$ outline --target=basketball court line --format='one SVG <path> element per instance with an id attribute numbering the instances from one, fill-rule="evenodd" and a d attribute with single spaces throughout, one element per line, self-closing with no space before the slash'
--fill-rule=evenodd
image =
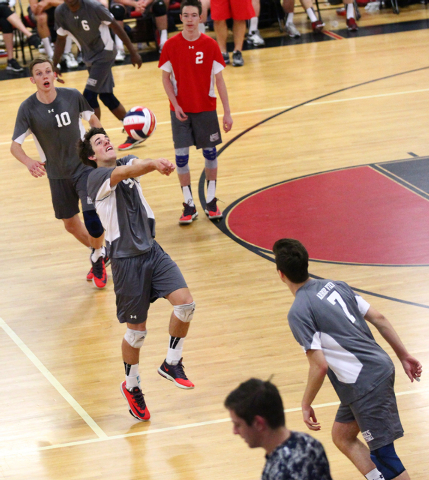
<path id="1" fill-rule="evenodd" d="M 96 438 L 40 447 L 5 450 L 0 450 L 0 458 L 8 457 L 18 455 L 29 455 L 38 453 L 44 451 L 96 443 L 139 436 L 159 434 L 179 430 L 202 427 L 212 425 L 229 422 L 230 418 L 225 418 L 162 428 L 155 428 L 151 430 L 108 436 L 57 380 L 11 328 L 7 324 L 1 317 L 0 320 L 0 326 L 4 331 L 19 348 L 24 354 L 36 367 L 59 393 L 81 417 L 98 437 Z M 425 389 L 412 390 L 396 393 L 396 396 L 401 396 L 415 394 L 423 394 L 429 392 L 429 388 Z M 340 401 L 338 401 L 321 404 L 313 405 L 314 410 L 339 405 Z M 301 411 L 301 407 L 284 409 L 286 414 Z"/>
<path id="2" fill-rule="evenodd" d="M 410 91 L 386 93 L 375 95 L 356 97 L 318 102 L 319 101 L 311 101 L 302 106 L 313 106 L 337 103 L 351 101 L 358 101 L 362 100 L 386 97 L 427 92 L 429 91 L 429 89 L 419 89 Z M 251 111 L 234 112 L 233 116 L 253 114 L 261 113 L 265 112 L 283 110 L 292 108 L 292 104 L 287 106 L 279 106 L 262 109 L 251 110 Z M 113 131 L 122 130 L 124 127 L 115 127 L 111 128 L 105 130 L 107 131 Z M 162 122 L 158 122 L 157 125 L 166 125 L 172 123 L 169 121 L 164 121 Z M 0 142 L 0 146 L 3 145 L 10 145 L 10 141 L 6 142 Z M 25 141 L 33 141 L 32 137 L 28 137 Z M 218 117 L 222 117 L 224 115 L 219 114 Z"/>
<path id="3" fill-rule="evenodd" d="M 68 392 L 54 376 L 50 372 L 36 356 L 25 344 L 20 338 L 7 324 L 1 317 L 0 320 L 0 326 L 10 338 L 21 350 L 25 355 L 42 374 L 48 381 L 85 422 L 97 436 L 99 439 L 107 438 L 106 434 L 72 396 Z"/>

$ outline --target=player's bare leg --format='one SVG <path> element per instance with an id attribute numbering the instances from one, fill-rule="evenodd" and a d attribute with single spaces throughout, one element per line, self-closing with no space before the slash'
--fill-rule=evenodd
<path id="1" fill-rule="evenodd" d="M 76 215 L 68 219 L 61 219 L 63 220 L 66 231 L 70 233 L 80 242 L 88 248 L 92 246 L 90 240 L 91 238 L 84 224 L 80 219 L 78 213 Z M 98 240 L 97 238 L 93 240 Z"/>
<path id="2" fill-rule="evenodd" d="M 234 52 L 235 51 L 242 51 L 243 44 L 246 30 L 246 21 L 244 20 L 234 20 L 233 25 Z"/>
<path id="3" fill-rule="evenodd" d="M 349 459 L 364 476 L 376 468 L 370 457 L 370 450 L 356 437 L 360 431 L 359 427 L 356 421 L 345 423 L 334 422 L 332 433 L 333 442 L 342 453 Z"/>
<path id="4" fill-rule="evenodd" d="M 222 53 L 226 53 L 227 51 L 227 42 L 228 30 L 227 25 L 225 20 L 220 20 L 222 21 L 214 21 L 214 28 L 216 36 L 216 39 Z"/>
<path id="5" fill-rule="evenodd" d="M 192 320 L 195 307 L 192 297 L 188 288 L 181 288 L 166 296 L 166 297 L 175 308 L 170 317 L 169 332 L 170 336 L 169 345 L 166 358 L 161 366 L 158 370 L 158 374 L 171 381 L 178 387 L 184 389 L 194 389 L 194 385 L 186 376 L 182 362 L 182 353 L 184 341 L 189 329 L 190 321 Z"/>
<path id="6" fill-rule="evenodd" d="M 132 416 L 141 421 L 146 421 L 150 419 L 150 414 L 145 402 L 143 393 L 140 387 L 139 362 L 140 349 L 146 335 L 146 322 L 139 324 L 133 324 L 127 323 L 127 332 L 122 341 L 122 356 L 125 368 L 126 380 L 121 383 L 120 389 L 122 394 L 127 401 L 129 406 L 129 411 Z M 132 347 L 126 337 L 133 343 L 132 339 L 137 341 L 138 348 Z"/>
<path id="7" fill-rule="evenodd" d="M 184 204 L 183 202 L 184 210 L 179 220 L 179 224 L 185 225 L 190 224 L 197 219 L 198 215 L 193 199 L 192 195 L 191 186 L 191 176 L 189 172 L 187 173 L 178 174 L 179 181 L 184 197 Z"/>
<path id="8" fill-rule="evenodd" d="M 117 118 L 122 121 L 124 118 L 126 114 L 126 111 L 123 105 L 121 104 L 119 104 L 119 106 L 112 110 L 111 111 L 115 116 Z"/>

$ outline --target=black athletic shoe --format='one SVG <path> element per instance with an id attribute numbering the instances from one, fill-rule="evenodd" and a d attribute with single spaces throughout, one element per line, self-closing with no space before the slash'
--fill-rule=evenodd
<path id="1" fill-rule="evenodd" d="M 216 197 L 208 203 L 206 205 L 205 212 L 207 216 L 208 216 L 210 220 L 220 219 L 224 216 L 223 215 L 217 205 L 217 201 L 218 200 Z"/>
<path id="2" fill-rule="evenodd" d="M 191 206 L 186 203 L 183 203 L 184 209 L 182 214 L 179 220 L 179 224 L 189 224 L 196 220 L 198 216 L 195 205 Z"/>
<path id="3" fill-rule="evenodd" d="M 184 389 L 193 389 L 194 385 L 187 377 L 184 371 L 184 367 L 182 363 L 182 358 L 177 365 L 170 365 L 164 360 L 163 364 L 158 369 L 158 373 L 165 378 L 171 381 L 178 387 Z"/>
<path id="4" fill-rule="evenodd" d="M 23 69 L 15 58 L 11 58 L 13 59 L 8 59 L 7 63 L 6 70 L 16 72 L 21 72 L 25 69 Z"/>
<path id="5" fill-rule="evenodd" d="M 104 257 L 100 256 L 96 262 L 92 262 L 92 255 L 91 253 L 90 258 L 92 266 L 92 281 L 95 286 L 100 289 L 104 288 L 107 283 L 107 275 L 105 266 Z M 91 270 L 87 276 L 87 281 L 90 274 Z"/>
<path id="6" fill-rule="evenodd" d="M 40 37 L 36 34 L 34 34 L 29 37 L 28 37 L 27 41 L 28 45 L 32 46 L 37 49 L 39 46 L 41 42 L 41 41 Z"/>

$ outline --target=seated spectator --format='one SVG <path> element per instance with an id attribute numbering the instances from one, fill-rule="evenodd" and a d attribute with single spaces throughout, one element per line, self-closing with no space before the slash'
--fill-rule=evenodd
<path id="1" fill-rule="evenodd" d="M 63 0 L 29 0 L 31 15 L 32 20 L 36 23 L 38 33 L 45 53 L 51 60 L 53 57 L 53 49 L 52 44 L 55 40 L 56 35 L 54 27 L 55 21 L 55 8 L 59 5 L 63 3 Z M 63 56 L 63 60 L 64 60 L 68 69 L 78 68 L 78 64 L 72 52 L 72 41 L 71 37 L 67 37 L 66 45 Z"/>
<path id="2" fill-rule="evenodd" d="M 283 7 L 285 14 L 285 30 L 287 34 L 291 37 L 299 37 L 302 35 L 295 26 L 293 21 L 294 19 L 294 0 L 283 0 Z M 300 0 L 301 4 L 306 12 L 311 22 L 312 26 L 313 32 L 317 33 L 323 31 L 324 23 L 319 20 L 314 12 L 312 0 Z"/>
<path id="3" fill-rule="evenodd" d="M 17 29 L 27 37 L 28 44 L 37 48 L 40 41 L 39 36 L 30 32 L 24 25 L 16 13 L 12 10 L 7 1 L 2 1 L 0 4 L 0 26 L 3 33 L 3 37 L 7 54 L 7 65 L 6 70 L 17 72 L 22 72 L 23 68 L 13 56 L 13 28 Z"/>
<path id="4" fill-rule="evenodd" d="M 123 28 L 123 20 L 132 17 L 131 12 L 136 12 L 146 19 L 150 15 L 154 15 L 155 19 L 156 27 L 159 33 L 159 50 L 161 51 L 164 44 L 168 38 L 168 26 L 167 13 L 170 1 L 171 0 L 114 0 L 114 3 L 111 3 L 110 10 L 114 17 Z M 115 41 L 118 52 L 115 60 L 118 62 L 124 61 L 125 57 L 123 42 L 115 34 Z"/>
<path id="5" fill-rule="evenodd" d="M 249 26 L 249 32 L 247 38 L 247 43 L 255 47 L 264 46 L 265 42 L 260 33 L 258 29 L 258 25 L 260 12 L 260 0 L 252 0 L 252 5 L 255 12 L 255 16 L 250 19 Z"/>

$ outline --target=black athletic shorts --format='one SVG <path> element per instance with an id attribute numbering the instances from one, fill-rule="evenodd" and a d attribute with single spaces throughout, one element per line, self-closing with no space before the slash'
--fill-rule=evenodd
<path id="1" fill-rule="evenodd" d="M 80 212 L 79 207 L 79 199 L 81 200 L 82 206 L 82 211 L 96 210 L 92 203 L 88 203 L 87 180 L 89 173 L 94 169 L 91 167 L 87 167 L 78 175 L 70 179 L 49 179 L 52 201 L 56 219 L 67 219 L 71 218 Z"/>
<path id="2" fill-rule="evenodd" d="M 188 147 L 194 145 L 197 149 L 204 148 L 212 148 L 223 142 L 222 141 L 217 113 L 215 110 L 196 113 L 185 113 L 188 117 L 186 121 L 181 121 L 176 118 L 175 112 L 170 111 L 174 146 L 175 149 Z"/>
<path id="3" fill-rule="evenodd" d="M 149 308 L 151 303 L 181 288 L 187 288 L 186 282 L 178 266 L 155 240 L 150 251 L 142 255 L 124 258 L 111 258 L 111 265 L 116 297 L 117 317 L 120 323 L 140 324 L 146 321 Z"/>

